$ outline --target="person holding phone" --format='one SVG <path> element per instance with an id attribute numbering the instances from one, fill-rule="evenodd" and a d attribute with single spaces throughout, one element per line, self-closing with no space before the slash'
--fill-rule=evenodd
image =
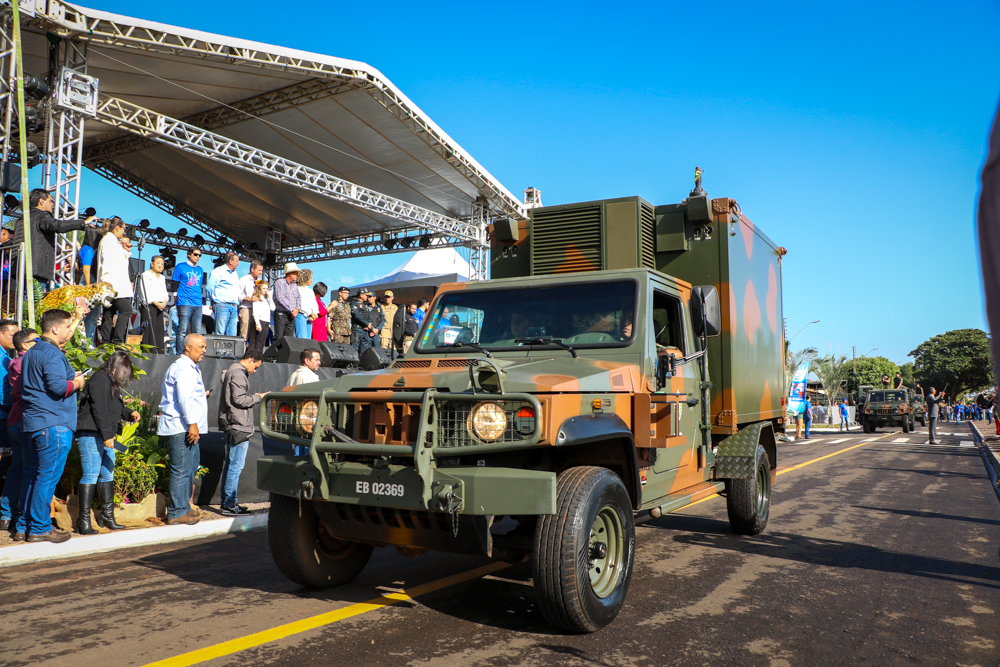
<path id="1" fill-rule="evenodd" d="M 77 422 L 76 443 L 81 458 L 82 476 L 78 488 L 79 514 L 76 524 L 76 532 L 82 535 L 92 535 L 99 532 L 91 526 L 90 509 L 96 490 L 101 500 L 101 511 L 97 518 L 98 524 L 110 530 L 120 530 L 126 527 L 116 522 L 114 514 L 114 476 L 116 435 L 121 421 L 137 421 L 140 417 L 139 413 L 126 408 L 121 390 L 130 384 L 133 378 L 133 366 L 128 354 L 118 350 L 98 369 L 90 376 L 83 390 L 78 412 Z"/>

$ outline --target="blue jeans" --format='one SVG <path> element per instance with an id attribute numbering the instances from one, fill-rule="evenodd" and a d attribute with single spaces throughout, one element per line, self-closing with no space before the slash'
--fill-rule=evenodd
<path id="1" fill-rule="evenodd" d="M 82 476 L 79 484 L 94 484 L 98 482 L 106 482 L 113 481 L 114 477 L 115 460 L 116 450 L 112 448 L 106 448 L 100 434 L 93 431 L 79 431 L 76 435 L 76 444 L 81 457 Z"/>
<path id="2" fill-rule="evenodd" d="M 300 313 L 296 315 L 294 320 L 295 330 L 295 336 L 299 338 L 306 338 L 311 339 L 312 335 L 311 323 L 307 319 L 306 315 Z"/>
<path id="3" fill-rule="evenodd" d="M 215 321 L 215 335 L 220 335 L 233 336 L 237 335 L 237 329 L 238 321 L 236 304 L 228 304 L 217 302 L 213 302 L 213 310 Z"/>
<path id="4" fill-rule="evenodd" d="M 191 444 L 186 440 L 187 432 L 164 436 L 170 458 L 169 503 L 167 514 L 167 519 L 176 519 L 186 514 L 191 510 L 190 501 L 193 490 L 194 479 L 200 463 L 200 447 L 198 443 Z"/>
<path id="5" fill-rule="evenodd" d="M 810 431 L 812 420 L 810 419 L 804 419 L 804 437 L 809 439 L 810 435 Z"/>
<path id="6" fill-rule="evenodd" d="M 19 440 L 15 440 L 14 436 L 5 428 L 4 433 L 0 440 L 0 446 L 9 446 L 11 450 L 10 465 L 7 471 L 3 491 L 0 497 L 0 520 L 14 520 L 20 513 L 18 509 L 18 499 L 23 471 L 22 448 Z M 13 427 L 19 429 L 19 425 Z"/>
<path id="7" fill-rule="evenodd" d="M 202 321 L 203 315 L 201 306 L 193 306 L 179 305 L 176 306 L 178 317 L 178 326 L 176 338 L 176 350 L 178 355 L 183 354 L 184 350 L 184 339 L 187 333 L 203 333 Z"/>
<path id="8" fill-rule="evenodd" d="M 237 493 L 240 476 L 244 466 L 248 449 L 249 441 L 245 441 L 239 444 L 233 444 L 233 437 L 227 430 L 226 439 L 225 454 L 221 476 L 222 484 L 221 495 L 221 507 L 226 508 L 233 508 L 237 506 Z"/>
<path id="9" fill-rule="evenodd" d="M 847 415 L 842 414 L 841 417 L 841 425 L 840 423 L 841 430 L 845 430 L 845 429 L 849 431 L 848 419 Z"/>
<path id="10" fill-rule="evenodd" d="M 84 326 L 86 338 L 93 344 L 97 325 L 101 319 L 102 311 L 102 305 L 95 305 L 88 314 L 84 317 Z"/>
<path id="11" fill-rule="evenodd" d="M 72 443 L 73 431 L 63 426 L 51 426 L 44 429 L 24 434 L 23 462 L 24 470 L 19 502 L 24 511 L 25 519 L 26 535 L 44 535 L 52 532 L 51 511 L 50 506 L 54 491 L 63 472 L 67 456 Z"/>

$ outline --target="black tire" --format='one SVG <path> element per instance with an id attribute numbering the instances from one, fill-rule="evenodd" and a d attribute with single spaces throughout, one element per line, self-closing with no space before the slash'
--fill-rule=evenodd
<path id="1" fill-rule="evenodd" d="M 902 423 L 902 430 L 903 434 L 908 433 L 912 430 L 910 424 L 909 417 L 904 416 Z"/>
<path id="2" fill-rule="evenodd" d="M 546 620 L 553 625 L 569 632 L 584 633 L 593 632 L 611 623 L 622 608 L 632 578 L 635 544 L 635 531 L 631 503 L 627 490 L 619 477 L 609 470 L 597 467 L 575 467 L 563 471 L 557 478 L 557 514 L 540 516 L 537 522 L 533 550 L 533 576 L 539 608 Z M 597 543 L 603 544 L 607 552 L 605 558 L 594 557 Z"/>
<path id="3" fill-rule="evenodd" d="M 864 418 L 862 422 L 862 426 L 864 434 L 865 433 L 870 433 L 870 429 L 869 422 L 867 418 Z"/>
<path id="4" fill-rule="evenodd" d="M 927 427 L 927 422 L 925 414 L 924 416 L 921 416 L 920 421 L 921 427 Z"/>
<path id="5" fill-rule="evenodd" d="M 272 557 L 279 570 L 291 581 L 309 588 L 326 588 L 346 583 L 354 579 L 363 569 L 372 555 L 374 546 L 340 540 L 329 535 L 314 509 L 313 501 L 301 500 L 301 516 L 298 499 L 272 493 L 268 521 L 268 540 Z"/>
<path id="6" fill-rule="evenodd" d="M 726 479 L 727 510 L 731 527 L 737 534 L 752 535 L 760 533 L 766 528 L 769 516 L 771 488 L 770 466 L 767 454 L 763 446 L 758 444 L 756 456 L 757 460 L 754 477 L 750 479 Z"/>

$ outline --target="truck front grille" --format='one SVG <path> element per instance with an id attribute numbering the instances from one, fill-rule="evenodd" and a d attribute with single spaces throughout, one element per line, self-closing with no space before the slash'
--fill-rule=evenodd
<path id="1" fill-rule="evenodd" d="M 468 423 L 470 412 L 476 403 L 453 401 L 445 401 L 438 404 L 438 419 L 437 424 L 438 446 L 442 448 L 459 447 L 484 444 L 471 433 Z M 501 443 L 513 443 L 529 439 L 533 434 L 536 427 L 536 418 L 517 418 L 518 412 L 523 408 L 532 408 L 531 404 L 525 401 L 502 401 L 507 420 L 507 427 L 502 436 L 494 442 Z"/>
<path id="2" fill-rule="evenodd" d="M 335 422 L 342 431 L 356 441 L 365 443 L 411 445 L 416 441 L 420 423 L 420 405 L 400 403 L 354 403 L 340 405 L 335 416 Z"/>

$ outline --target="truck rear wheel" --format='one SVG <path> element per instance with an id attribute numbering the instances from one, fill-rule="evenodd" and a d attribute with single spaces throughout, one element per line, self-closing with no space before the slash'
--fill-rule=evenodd
<path id="1" fill-rule="evenodd" d="M 272 557 L 279 570 L 291 581 L 310 588 L 326 588 L 346 583 L 355 578 L 366 565 L 373 551 L 374 546 L 340 540 L 330 535 L 316 513 L 312 501 L 298 499 L 272 493 L 268 521 L 268 540 Z"/>
<path id="2" fill-rule="evenodd" d="M 726 479 L 727 511 L 731 527 L 737 534 L 752 535 L 762 532 L 766 527 L 769 516 L 771 484 L 769 459 L 763 446 L 758 444 L 756 456 L 757 460 L 753 479 Z"/>
<path id="3" fill-rule="evenodd" d="M 920 419 L 921 428 L 922 427 L 926 427 L 927 425 L 926 419 L 926 415 L 922 415 Z"/>
<path id="4" fill-rule="evenodd" d="M 533 575 L 539 608 L 546 620 L 564 630 L 580 633 L 593 632 L 607 625 L 615 619 L 623 605 L 631 581 L 635 543 L 635 531 L 631 503 L 627 490 L 619 477 L 609 470 L 597 467 L 574 467 L 561 472 L 557 479 L 557 514 L 540 516 L 537 522 L 533 550 Z"/>

